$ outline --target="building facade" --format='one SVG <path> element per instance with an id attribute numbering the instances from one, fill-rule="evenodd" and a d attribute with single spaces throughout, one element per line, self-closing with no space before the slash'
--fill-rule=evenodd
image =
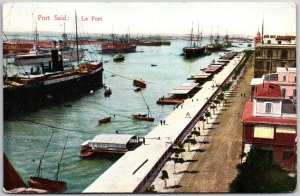
<path id="1" fill-rule="evenodd" d="M 265 74 L 276 72 L 277 67 L 296 67 L 296 36 L 285 36 L 265 35 L 262 39 L 261 43 L 257 43 L 255 47 L 255 54 L 254 77 L 256 78 L 260 77 Z"/>
<path id="2" fill-rule="evenodd" d="M 243 146 L 243 153 L 246 144 L 254 145 L 264 150 L 271 151 L 275 162 L 282 166 L 285 170 L 293 172 L 296 170 L 296 151 L 297 137 L 296 126 L 297 122 L 296 109 L 296 105 L 292 99 L 286 99 L 282 94 L 280 85 L 268 82 L 264 82 L 261 84 L 257 84 L 253 86 L 252 91 L 251 100 L 247 101 L 244 106 L 242 118 L 241 120 L 243 124 L 243 136 L 242 140 Z"/>

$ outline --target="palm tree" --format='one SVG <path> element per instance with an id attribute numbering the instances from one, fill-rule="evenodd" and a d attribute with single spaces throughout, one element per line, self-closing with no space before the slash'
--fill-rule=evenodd
<path id="1" fill-rule="evenodd" d="M 223 106 L 224 106 L 224 102 L 223 101 L 225 100 L 224 93 L 222 93 L 218 95 L 217 98 L 218 99 L 223 102 Z"/>
<path id="2" fill-rule="evenodd" d="M 211 113 L 208 111 L 206 111 L 205 114 L 206 120 L 207 118 L 207 124 L 208 122 L 208 118 L 211 117 Z"/>
<path id="3" fill-rule="evenodd" d="M 169 179 L 168 173 L 165 169 L 164 171 L 163 169 L 161 177 L 160 177 L 163 181 L 164 179 L 165 187 L 164 188 L 168 187 L 167 186 L 167 179 Z"/>
<path id="4" fill-rule="evenodd" d="M 194 135 L 194 139 L 195 141 L 195 136 L 198 136 L 196 137 L 200 136 L 200 134 L 197 130 L 196 132 L 196 127 L 194 127 L 194 131 L 191 132 L 191 135 Z"/>
<path id="5" fill-rule="evenodd" d="M 206 120 L 204 116 L 201 116 L 199 119 L 199 121 L 202 121 L 203 127 L 203 131 L 204 129 L 204 123 Z"/>
<path id="6" fill-rule="evenodd" d="M 217 105 L 215 106 L 219 106 L 220 102 L 218 99 L 216 99 L 212 102 L 215 102 L 213 103 Z M 216 108 L 217 110 L 217 107 Z"/>
<path id="7" fill-rule="evenodd" d="M 215 111 L 216 107 L 215 105 L 211 105 L 210 108 L 213 109 L 213 115 L 215 115 Z"/>
<path id="8" fill-rule="evenodd" d="M 188 150 L 190 153 L 190 144 L 193 145 L 194 145 L 198 142 L 194 139 L 193 140 L 191 133 L 189 136 L 188 134 L 186 141 L 185 139 L 185 143 L 188 143 Z"/>
<path id="9" fill-rule="evenodd" d="M 183 158 L 179 158 L 179 155 L 177 154 L 176 153 L 174 158 L 171 159 L 174 161 L 174 175 L 176 171 L 175 170 L 176 163 L 182 163 L 180 164 L 184 163 L 184 159 Z"/>

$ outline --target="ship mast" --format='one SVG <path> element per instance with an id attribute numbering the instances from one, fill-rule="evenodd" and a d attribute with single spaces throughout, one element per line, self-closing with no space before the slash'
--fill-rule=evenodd
<path id="1" fill-rule="evenodd" d="M 145 103 L 147 107 L 148 112 L 148 118 L 150 115 L 149 114 L 151 114 L 152 117 L 152 114 L 148 105 L 141 91 L 140 92 Z"/>
<path id="2" fill-rule="evenodd" d="M 75 10 L 75 19 L 76 33 L 76 49 L 77 59 L 77 63 L 79 63 L 79 59 L 78 46 L 78 39 L 77 24 L 77 14 Z"/>
<path id="3" fill-rule="evenodd" d="M 55 132 L 56 131 L 53 131 L 48 143 L 44 152 L 41 158 L 36 172 L 36 175 L 38 178 L 40 174 L 42 161 L 48 148 L 53 136 Z"/>
<path id="4" fill-rule="evenodd" d="M 62 160 L 65 148 L 68 140 L 69 135 L 69 131 L 67 137 L 65 144 L 64 145 L 64 146 L 61 156 L 59 163 L 58 161 L 58 166 L 55 180 L 58 181 L 59 174 L 60 170 L 60 167 Z"/>

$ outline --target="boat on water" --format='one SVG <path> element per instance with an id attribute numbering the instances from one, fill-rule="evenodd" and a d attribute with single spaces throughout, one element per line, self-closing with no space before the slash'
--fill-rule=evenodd
<path id="1" fill-rule="evenodd" d="M 196 39 L 194 38 L 193 29 L 194 28 L 192 28 L 189 41 L 188 44 L 188 46 L 183 48 L 183 51 L 185 58 L 199 57 L 200 56 L 205 55 L 205 47 L 203 46 L 201 46 L 202 34 L 203 33 L 199 34 L 199 27 L 198 29 L 198 33 Z"/>
<path id="2" fill-rule="evenodd" d="M 107 123 L 111 121 L 111 117 L 104 117 L 106 118 L 99 119 L 98 122 L 101 123 Z"/>
<path id="3" fill-rule="evenodd" d="M 116 39 L 116 38 L 115 34 L 112 34 L 111 37 L 111 39 L 105 42 L 101 42 L 101 52 L 102 54 L 119 53 L 125 53 L 136 52 L 136 45 L 131 43 L 129 40 L 129 36 L 126 36 L 126 39 Z"/>
<path id="4" fill-rule="evenodd" d="M 106 85 L 104 87 L 104 96 L 110 96 L 112 93 L 112 91 L 110 87 Z"/>
<path id="5" fill-rule="evenodd" d="M 125 60 L 125 56 L 122 54 L 120 53 L 116 55 L 113 59 L 115 62 L 119 62 Z"/>
<path id="6" fill-rule="evenodd" d="M 43 154 L 40 160 L 35 176 L 29 176 L 28 181 L 29 186 L 33 188 L 45 190 L 51 193 L 59 193 L 64 192 L 67 188 L 67 183 L 59 179 L 61 175 L 60 174 L 60 168 L 63 157 L 64 151 L 68 140 L 69 134 L 70 133 L 68 133 L 59 162 L 58 163 L 56 175 L 54 180 L 48 179 L 41 177 L 42 163 L 44 157 L 51 141 L 55 132 L 53 131 L 51 136 L 46 147 L 46 149 Z"/>
<path id="7" fill-rule="evenodd" d="M 149 107 L 141 91 L 140 92 L 145 103 L 147 107 L 147 112 L 148 110 L 147 114 L 133 114 L 132 117 L 133 119 L 142 121 L 146 121 L 153 122 L 154 120 L 155 119 L 151 116 L 151 112 Z"/>
<path id="8" fill-rule="evenodd" d="M 111 154 L 123 154 L 127 152 L 128 151 L 133 150 L 137 147 L 142 143 L 140 139 L 137 135 L 129 134 L 107 134 L 103 133 L 105 134 L 100 134 L 95 136 L 92 140 L 88 140 L 83 143 L 80 148 L 80 157 L 89 157 L 96 154 L 110 153 Z"/>
<path id="9" fill-rule="evenodd" d="M 133 91 L 138 92 L 142 90 L 142 88 L 140 87 L 138 87 Z"/>
<path id="10" fill-rule="evenodd" d="M 223 47 L 224 46 L 220 43 L 219 32 L 218 33 L 218 34 L 214 40 L 214 38 L 212 34 L 212 31 L 211 33 L 210 40 L 210 44 L 207 45 L 205 49 L 207 53 L 208 52 L 213 52 L 220 51 Z"/>
<path id="11" fill-rule="evenodd" d="M 144 88 L 146 88 L 146 82 L 144 80 L 140 79 L 134 79 L 133 81 L 133 85 L 137 87 Z"/>
<path id="12" fill-rule="evenodd" d="M 79 62 L 79 58 L 77 61 L 77 66 L 68 70 L 64 70 L 63 61 L 62 57 L 57 49 L 51 50 L 51 61 L 47 64 L 40 63 L 42 64 L 36 68 L 36 72 L 32 69 L 30 73 L 24 73 L 24 75 L 10 76 L 4 74 L 4 83 L 3 87 L 4 101 L 4 113 L 6 117 L 17 113 L 36 110 L 39 107 L 55 103 L 61 104 L 67 97 L 71 97 L 78 96 L 83 93 L 102 87 L 103 83 L 102 77 L 103 73 L 103 64 L 102 60 L 93 62 Z M 76 36 L 77 43 L 78 45 L 78 36 Z"/>

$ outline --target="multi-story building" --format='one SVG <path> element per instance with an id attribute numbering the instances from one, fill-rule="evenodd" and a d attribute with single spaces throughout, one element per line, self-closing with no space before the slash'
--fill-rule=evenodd
<path id="1" fill-rule="evenodd" d="M 281 94 L 283 98 L 288 99 L 293 99 L 294 102 L 296 102 L 297 89 L 296 88 L 297 77 L 296 68 L 289 68 L 277 67 L 276 72 L 277 73 L 272 73 L 264 75 L 260 78 L 253 78 L 251 82 L 252 90 L 254 89 L 254 85 L 257 84 L 262 84 L 263 82 L 267 82 L 279 85 L 281 90 Z"/>
<path id="2" fill-rule="evenodd" d="M 296 67 L 296 36 L 286 36 L 264 35 L 260 43 L 258 42 L 255 47 L 255 56 L 254 77 L 256 78 L 260 77 L 265 74 L 275 72 L 277 67 Z"/>
<path id="3" fill-rule="evenodd" d="M 285 169 L 289 171 L 295 171 L 296 167 L 296 146 L 297 142 L 296 137 L 297 137 L 296 128 L 297 121 L 296 110 L 296 105 L 293 99 L 287 99 L 283 97 L 281 88 L 279 84 L 268 82 L 264 82 L 261 84 L 257 84 L 253 86 L 251 100 L 247 101 L 244 106 L 242 118 L 243 128 L 243 151 L 246 144 L 254 145 L 262 149 L 270 151 L 273 155 L 274 161 L 281 165 Z"/>

